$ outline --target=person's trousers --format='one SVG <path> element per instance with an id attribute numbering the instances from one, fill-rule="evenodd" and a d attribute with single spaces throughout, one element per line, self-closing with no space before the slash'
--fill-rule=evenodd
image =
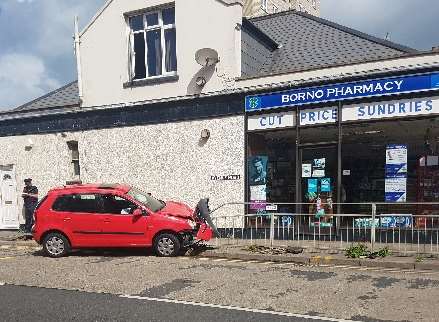
<path id="1" fill-rule="evenodd" d="M 31 233 L 31 229 L 34 223 L 34 219 L 33 215 L 35 208 L 35 206 L 28 206 L 30 207 L 25 207 L 25 232 L 27 233 Z"/>

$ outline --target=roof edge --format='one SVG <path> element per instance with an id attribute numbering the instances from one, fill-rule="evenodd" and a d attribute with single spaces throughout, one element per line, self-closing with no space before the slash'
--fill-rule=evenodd
<path id="1" fill-rule="evenodd" d="M 384 58 L 378 58 L 373 60 L 361 62 L 356 62 L 341 64 L 337 64 L 325 66 L 321 66 L 300 70 L 292 70 L 284 72 L 258 75 L 247 77 L 240 77 L 236 78 L 236 81 L 243 81 L 260 78 L 261 79 L 265 78 L 281 76 L 291 74 L 295 74 L 315 71 L 348 66 L 353 66 L 361 64 L 377 63 L 385 61 L 389 61 L 403 59 L 413 58 L 425 56 L 431 56 L 438 55 L 438 52 L 428 51 L 418 51 L 412 54 L 401 55 L 397 55 L 383 59 Z"/>
<path id="2" fill-rule="evenodd" d="M 344 26 L 340 24 L 330 21 L 326 19 L 314 16 L 304 12 L 298 11 L 294 9 L 292 10 L 284 11 L 263 16 L 252 18 L 250 19 L 256 21 L 264 20 L 273 16 L 280 15 L 296 14 L 301 16 L 315 21 L 324 24 L 328 26 L 353 35 L 378 44 L 400 51 L 411 54 L 418 53 L 419 51 L 413 48 L 396 43 L 383 39 L 373 36 L 352 28 Z"/>
<path id="3" fill-rule="evenodd" d="M 88 30 L 102 14 L 107 8 L 114 0 L 107 0 L 106 2 L 101 8 L 92 18 L 90 21 L 79 34 L 80 38 L 85 32 L 89 31 Z"/>
<path id="4" fill-rule="evenodd" d="M 280 44 L 278 43 L 269 36 L 254 24 L 248 19 L 244 17 L 243 16 L 242 23 L 242 29 L 250 32 L 255 36 L 256 36 L 258 40 L 262 42 L 262 44 L 270 50 L 273 51 L 279 48 Z"/>
<path id="5" fill-rule="evenodd" d="M 11 111 L 18 112 L 23 111 L 22 108 L 26 106 L 31 104 L 48 97 L 78 82 L 76 80 L 69 83 L 50 92 L 34 99 L 21 105 L 10 110 Z M 78 102 L 79 100 L 79 95 L 78 97 Z"/>

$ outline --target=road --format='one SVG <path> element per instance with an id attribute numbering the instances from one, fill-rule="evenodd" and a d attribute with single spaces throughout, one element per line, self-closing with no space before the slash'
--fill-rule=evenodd
<path id="1" fill-rule="evenodd" d="M 437 303 L 439 296 L 439 273 L 389 270 L 383 271 L 362 268 L 354 269 L 347 267 L 304 267 L 287 264 L 229 261 L 184 257 L 168 259 L 154 257 L 143 251 L 83 251 L 61 259 L 45 258 L 37 248 L 0 248 L 0 283 L 7 283 L 0 287 L 0 311 L 3 317 L 15 321 L 30 320 L 48 320 L 48 316 L 54 320 L 101 321 L 124 320 L 165 321 L 330 321 L 329 317 L 334 321 L 347 320 L 371 322 L 392 321 L 437 321 L 439 310 Z M 279 315 L 274 312 L 286 312 L 290 315 Z M 34 319 L 34 314 L 41 314 L 41 318 Z"/>

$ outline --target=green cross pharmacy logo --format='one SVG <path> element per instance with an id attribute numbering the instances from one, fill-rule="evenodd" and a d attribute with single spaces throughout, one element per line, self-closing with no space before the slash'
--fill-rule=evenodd
<path id="1" fill-rule="evenodd" d="M 249 102 L 248 100 L 249 105 L 248 105 L 250 109 L 254 109 L 259 108 L 261 103 L 261 99 L 258 97 L 253 97 L 249 98 Z"/>

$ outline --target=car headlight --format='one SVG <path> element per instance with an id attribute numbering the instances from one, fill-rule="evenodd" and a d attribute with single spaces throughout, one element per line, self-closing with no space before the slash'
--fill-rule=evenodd
<path id="1" fill-rule="evenodd" d="M 193 220 L 189 219 L 188 218 L 187 222 L 192 229 L 195 229 L 196 225 L 196 224 Z"/>

